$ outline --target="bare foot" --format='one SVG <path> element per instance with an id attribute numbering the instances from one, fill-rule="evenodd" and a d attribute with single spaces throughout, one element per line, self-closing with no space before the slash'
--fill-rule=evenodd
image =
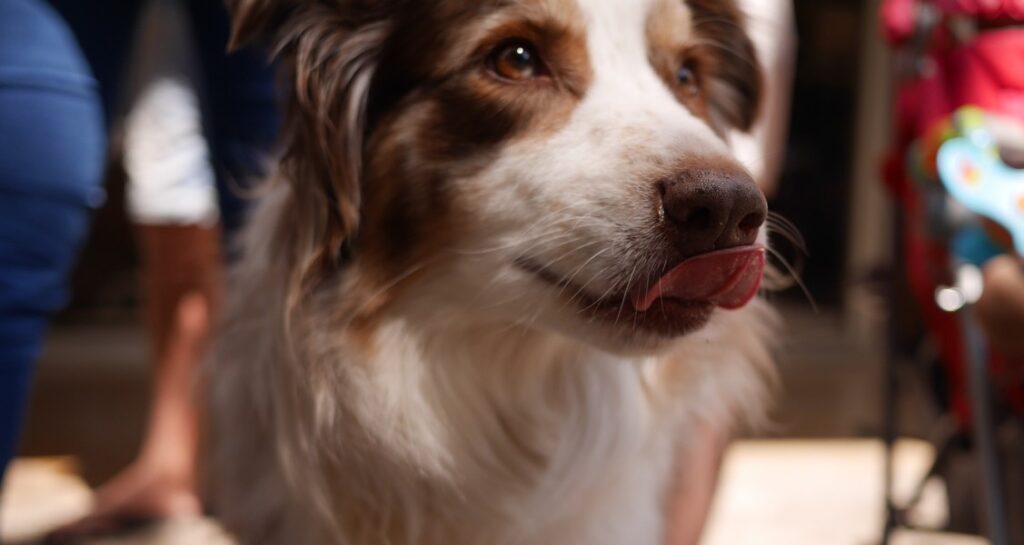
<path id="1" fill-rule="evenodd" d="M 119 474 L 96 492 L 93 510 L 89 515 L 54 532 L 48 536 L 47 543 L 74 543 L 90 537 L 113 534 L 145 524 L 167 519 L 200 516 L 201 505 L 191 479 L 177 478 L 152 463 L 138 461 Z"/>

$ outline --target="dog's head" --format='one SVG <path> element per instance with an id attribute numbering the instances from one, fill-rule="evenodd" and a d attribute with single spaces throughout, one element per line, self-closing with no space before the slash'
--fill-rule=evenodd
<path id="1" fill-rule="evenodd" d="M 702 327 L 717 308 L 742 306 L 758 288 L 764 252 L 755 247 L 766 212 L 765 201 L 748 174 L 733 158 L 723 136 L 729 129 L 748 129 L 756 116 L 761 85 L 758 65 L 736 6 L 728 0 L 229 0 L 235 17 L 235 42 L 264 41 L 280 54 L 293 82 L 282 169 L 293 190 L 292 220 L 305 235 L 293 237 L 291 258 L 302 264 L 309 284 L 346 282 L 360 309 L 402 308 L 534 324 L 615 349 L 648 347 Z"/>

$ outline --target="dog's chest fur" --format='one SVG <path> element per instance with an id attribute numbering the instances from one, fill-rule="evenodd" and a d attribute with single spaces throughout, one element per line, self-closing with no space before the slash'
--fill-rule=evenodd
<path id="1" fill-rule="evenodd" d="M 655 406 L 653 377 L 645 377 L 645 366 L 653 369 L 655 362 L 626 362 L 576 346 L 570 342 L 513 329 L 436 322 L 428 327 L 393 322 L 380 330 L 374 361 L 365 362 L 372 370 L 359 379 L 358 393 L 347 400 L 356 422 L 379 448 L 365 471 L 379 471 L 382 460 L 397 474 L 416 474 L 422 503 L 407 511 L 430 535 L 433 524 L 442 534 L 437 543 L 657 543 L 661 534 L 662 498 L 676 441 L 677 416 Z M 405 496 L 409 489 L 389 478 L 394 495 Z M 422 537 L 399 535 L 397 540 L 419 543 Z"/>
<path id="2" fill-rule="evenodd" d="M 274 421 L 290 421 L 285 430 L 272 423 L 252 445 L 277 446 L 276 461 L 263 462 L 240 482 L 266 482 L 284 502 L 259 516 L 286 517 L 289 537 L 310 532 L 310 543 L 521 544 L 660 544 L 665 495 L 673 468 L 670 463 L 684 426 L 676 416 L 656 407 L 650 389 L 658 387 L 643 376 L 643 366 L 554 346 L 539 346 L 513 332 L 491 334 L 505 339 L 478 339 L 452 346 L 447 338 L 419 339 L 403 325 L 386 326 L 375 360 L 345 361 L 351 368 L 304 392 L 310 403 L 279 401 L 274 410 L 297 415 L 274 415 Z M 244 465 L 252 454 L 237 452 L 235 461 Z M 267 380 L 279 388 L 287 377 Z"/>

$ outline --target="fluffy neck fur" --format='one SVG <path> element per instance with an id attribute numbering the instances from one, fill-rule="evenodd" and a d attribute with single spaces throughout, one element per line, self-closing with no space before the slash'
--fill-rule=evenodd
<path id="1" fill-rule="evenodd" d="M 244 277 L 238 278 L 212 386 L 214 410 L 213 461 L 221 508 L 229 525 L 246 529 L 241 541 L 252 544 L 292 543 L 296 536 L 307 536 L 303 543 L 380 544 L 660 544 L 665 495 L 676 456 L 685 454 L 690 427 L 699 419 L 730 422 L 736 414 L 761 412 L 770 365 L 763 340 L 769 320 L 761 305 L 717 317 L 712 325 L 657 358 L 621 359 L 557 335 L 534 330 L 465 323 L 454 317 L 426 322 L 399 315 L 385 317 L 368 333 L 329 311 L 340 303 L 331 294 L 312 302 L 287 325 L 286 266 L 273 242 L 282 217 L 280 195 L 271 197 L 251 230 Z M 225 429 L 233 435 L 230 441 L 216 440 Z M 270 308 L 257 308 L 258 301 L 275 301 Z"/>

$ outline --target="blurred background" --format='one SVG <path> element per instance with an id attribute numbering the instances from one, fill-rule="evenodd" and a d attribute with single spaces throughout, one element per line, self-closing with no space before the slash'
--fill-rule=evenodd
<path id="1" fill-rule="evenodd" d="M 770 296 L 783 312 L 788 333 L 779 357 L 783 389 L 770 431 L 741 441 L 730 451 L 705 544 L 867 545 L 881 543 L 887 526 L 921 526 L 937 530 L 957 530 L 958 535 L 897 529 L 896 544 L 987 543 L 970 533 L 981 533 L 984 517 L 977 506 L 980 483 L 969 447 L 954 451 L 948 463 L 923 490 L 921 504 L 909 513 L 890 516 L 886 502 L 886 396 L 895 374 L 901 387 L 893 402 L 898 411 L 888 418 L 900 435 L 893 468 L 894 502 L 905 503 L 931 467 L 942 441 L 943 406 L 935 401 L 935 386 L 908 356 L 894 373 L 887 366 L 893 349 L 887 321 L 893 265 L 891 241 L 898 236 L 891 200 L 882 181 L 882 160 L 892 140 L 894 58 L 879 29 L 879 0 L 794 0 L 798 44 L 782 172 L 770 208 L 791 221 L 805 237 L 808 254 L 801 262 L 806 292 L 796 288 Z M 88 240 L 73 273 L 71 304 L 56 318 L 40 362 L 17 463 L 9 478 L 0 526 L 29 536 L 35 527 L 64 523 L 88 510 L 89 496 L 72 474 L 91 486 L 105 482 L 135 458 L 147 424 L 152 378 L 140 291 L 140 256 L 126 208 L 124 153 L 115 140 L 104 182 L 108 199 L 95 217 Z M 165 1 L 158 15 L 149 15 L 139 36 L 186 32 L 187 21 Z M 108 543 L 213 543 L 220 539 L 210 528 L 175 529 L 179 537 L 132 537 Z M 1005 470 L 1020 482 L 1021 440 L 1013 431 L 1003 431 Z"/>

